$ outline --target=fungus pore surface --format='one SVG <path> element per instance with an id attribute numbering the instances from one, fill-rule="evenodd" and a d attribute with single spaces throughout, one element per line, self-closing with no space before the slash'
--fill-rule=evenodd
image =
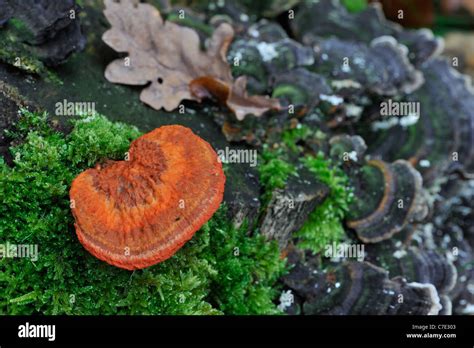
<path id="1" fill-rule="evenodd" d="M 131 143 L 127 161 L 110 161 L 93 169 L 87 169 L 75 178 L 71 186 L 70 195 L 77 236 L 86 249 L 96 257 L 118 267 L 131 270 L 144 268 L 168 259 L 190 239 L 194 234 L 216 211 L 222 200 L 224 189 L 225 177 L 216 153 L 208 143 L 196 135 L 190 129 L 180 126 L 175 125 L 160 127 L 146 134 Z"/>

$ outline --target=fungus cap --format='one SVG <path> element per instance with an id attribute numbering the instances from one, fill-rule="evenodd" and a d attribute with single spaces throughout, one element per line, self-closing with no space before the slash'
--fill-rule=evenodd
<path id="1" fill-rule="evenodd" d="M 406 161 L 400 160 L 390 163 L 375 159 L 367 162 L 364 167 L 365 171 L 355 180 L 355 194 L 363 203 L 363 209 L 357 213 L 352 212 L 353 216 L 347 220 L 347 226 L 355 230 L 359 239 L 366 243 L 376 243 L 390 238 L 395 234 L 401 231 L 410 222 L 418 217 L 423 218 L 421 211 L 425 203 L 421 198 L 422 180 L 421 175 Z M 371 193 L 361 195 L 364 188 Z"/>
<path id="2" fill-rule="evenodd" d="M 77 236 L 86 249 L 96 257 L 118 267 L 131 270 L 144 268 L 168 259 L 190 239 L 194 234 L 214 213 L 218 209 L 223 197 L 225 177 L 217 155 L 210 145 L 187 128 L 174 125 L 160 127 L 144 135 L 132 142 L 128 161 L 112 161 L 103 166 L 85 170 L 74 179 L 70 192 Z"/>

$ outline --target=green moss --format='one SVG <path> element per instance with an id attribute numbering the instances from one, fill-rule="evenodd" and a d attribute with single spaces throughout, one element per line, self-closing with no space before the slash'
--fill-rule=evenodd
<path id="1" fill-rule="evenodd" d="M 265 145 L 261 154 L 259 163 L 262 163 L 258 166 L 260 182 L 264 191 L 262 198 L 263 204 L 264 207 L 268 203 L 274 190 L 278 188 L 284 188 L 287 180 L 290 175 L 298 175 L 295 166 L 291 164 L 285 159 L 285 155 L 283 149 L 281 148 L 270 150 L 268 146 Z"/>
<path id="2" fill-rule="evenodd" d="M 234 230 L 224 218 L 224 208 L 169 260 L 143 270 L 131 272 L 108 265 L 89 254 L 77 240 L 69 207 L 68 193 L 71 181 L 78 173 L 104 158 L 122 159 L 132 140 L 141 134 L 137 129 L 123 124 L 109 122 L 105 117 L 96 115 L 74 121 L 74 128 L 67 137 L 47 126 L 45 114 L 39 115 L 24 111 L 15 130 L 10 133 L 21 145 L 11 148 L 15 166 L 9 167 L 0 159 L 0 244 L 36 244 L 40 255 L 37 260 L 26 258 L 0 258 L 0 314 L 167 314 L 274 313 L 276 309 L 272 302 L 274 294 L 273 283 L 284 267 L 275 245 L 266 243 L 257 235 L 249 238 L 243 230 Z M 237 247 L 241 252 L 236 257 L 232 252 Z"/>
<path id="3" fill-rule="evenodd" d="M 8 26 L 10 26 L 22 39 L 22 41 L 30 41 L 34 39 L 34 37 L 33 33 L 29 30 L 27 26 L 22 20 L 15 18 L 10 18 L 8 22 Z"/>
<path id="4" fill-rule="evenodd" d="M 328 185 L 330 191 L 329 195 L 309 216 L 302 228 L 295 234 L 299 239 L 299 247 L 310 250 L 315 253 L 321 252 L 326 245 L 340 241 L 344 234 L 344 230 L 342 222 L 348 211 L 349 205 L 353 198 L 353 193 L 348 187 L 348 178 L 340 169 L 336 167 L 327 159 L 325 159 L 323 154 L 319 153 L 316 157 L 306 157 L 302 160 L 309 170 L 315 174 L 317 179 Z"/>
<path id="5" fill-rule="evenodd" d="M 210 296 L 210 301 L 225 313 L 234 314 L 275 314 L 279 312 L 272 301 L 277 295 L 277 290 L 272 286 L 285 271 L 285 262 L 281 260 L 277 242 L 269 242 L 261 235 L 255 234 L 250 238 L 246 233 L 247 227 L 243 226 L 238 230 L 234 228 L 225 215 L 225 209 L 220 209 L 202 230 L 213 233 L 210 242 L 210 252 L 213 265 L 217 272 L 213 279 L 212 285 L 213 291 Z"/>
<path id="6" fill-rule="evenodd" d="M 285 98 L 291 103 L 297 105 L 303 105 L 308 99 L 307 93 L 297 86 L 292 85 L 288 84 L 280 84 L 274 88 L 272 94 L 272 98 Z"/>
<path id="7" fill-rule="evenodd" d="M 73 165 L 93 166 L 97 161 L 107 158 L 123 160 L 126 156 L 131 141 L 140 136 L 140 132 L 134 127 L 129 126 L 119 122 L 112 123 L 104 117 L 98 117 L 90 116 L 79 121 L 79 127 L 76 127 L 69 137 L 68 140 L 70 151 L 70 159 Z"/>
<path id="8" fill-rule="evenodd" d="M 0 32 L 0 41 L 1 45 L 0 52 L 0 60 L 16 67 L 29 73 L 40 74 L 44 72 L 45 68 L 42 62 L 37 58 L 27 54 L 24 44 L 17 42 L 10 36 Z"/>
<path id="9" fill-rule="evenodd" d="M 314 134 L 310 127 L 300 124 L 299 123 L 297 127 L 286 130 L 282 133 L 282 140 L 285 145 L 291 150 L 295 152 L 298 151 L 298 145 L 297 147 L 298 142 L 303 141 L 310 137 L 310 136 Z"/>
<path id="10" fill-rule="evenodd" d="M 349 12 L 354 12 L 352 13 L 360 12 L 367 8 L 368 4 L 367 0 L 342 0 L 341 3 L 346 7 Z"/>
<path id="11" fill-rule="evenodd" d="M 36 55 L 31 52 L 31 47 L 24 43 L 25 39 L 29 36 L 25 32 L 26 30 L 22 22 L 12 19 L 9 23 L 7 28 L 0 31 L 0 60 L 6 63 L 14 66 L 28 73 L 37 74 L 44 77 L 49 81 L 60 84 L 62 83 L 58 76 L 50 70 L 45 67 L 45 66 Z"/>
<path id="12" fill-rule="evenodd" d="M 308 217 L 302 228 L 293 235 L 298 238 L 297 246 L 303 249 L 308 249 L 315 253 L 321 252 L 327 244 L 340 241 L 345 233 L 343 225 L 343 220 L 348 213 L 349 207 L 353 200 L 353 191 L 348 187 L 349 181 L 345 173 L 320 152 L 317 156 L 307 156 L 302 158 L 302 163 L 314 174 L 316 179 L 328 186 L 330 191 L 328 196 Z M 314 130 L 305 125 L 299 124 L 297 127 L 285 130 L 281 136 L 281 146 L 274 150 L 270 150 L 265 146 L 261 157 L 260 174 L 260 180 L 264 189 L 262 197 L 264 208 L 268 203 L 275 188 L 284 188 L 290 175 L 298 175 L 297 166 L 290 164 L 289 157 L 303 154 L 303 150 L 299 143 L 311 137 L 324 138 L 325 134 L 318 130 Z"/>

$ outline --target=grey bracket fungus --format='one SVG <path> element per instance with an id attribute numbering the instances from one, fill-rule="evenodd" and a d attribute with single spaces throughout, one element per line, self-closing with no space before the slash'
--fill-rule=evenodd
<path id="1" fill-rule="evenodd" d="M 470 305 L 474 299 L 473 287 L 474 281 L 474 186 L 474 180 L 463 181 L 457 180 L 455 176 L 451 176 L 450 180 L 442 187 L 439 198 L 434 204 L 432 216 L 436 217 L 432 223 L 418 227 L 415 237 L 419 248 L 435 250 L 443 254 L 448 261 L 452 262 L 456 268 L 457 277 L 455 285 L 447 294 L 451 300 L 453 313 L 470 314 Z"/>
<path id="2" fill-rule="evenodd" d="M 410 222 L 416 211 L 416 203 L 422 187 L 422 177 L 407 161 L 399 160 L 391 164 L 377 160 L 370 160 L 363 168 L 357 178 L 352 181 L 355 188 L 355 195 L 359 201 L 364 203 L 358 205 L 357 211 L 351 211 L 351 215 L 347 222 L 348 227 L 353 228 L 356 232 L 358 237 L 364 242 L 373 243 L 384 240 L 401 231 L 406 224 Z"/>
<path id="3" fill-rule="evenodd" d="M 301 40 L 304 44 L 311 45 L 322 38 L 335 37 L 345 40 L 369 43 L 374 39 L 383 36 L 392 36 L 398 41 L 409 48 L 411 62 L 417 66 L 434 56 L 439 54 L 443 46 L 442 40 L 437 39 L 429 29 L 412 30 L 405 30 L 400 25 L 386 20 L 380 5 L 376 3 L 371 4 L 364 10 L 356 14 L 349 13 L 339 0 L 329 0 L 312 3 L 303 2 L 294 20 L 290 22 L 292 30 L 296 37 Z"/>
<path id="4" fill-rule="evenodd" d="M 469 173 L 474 171 L 474 95 L 471 80 L 455 71 L 445 59 L 437 58 L 424 63 L 421 70 L 426 80 L 422 87 L 406 98 L 408 101 L 420 103 L 420 113 L 418 122 L 408 127 L 397 125 L 381 131 L 373 132 L 369 139 L 370 147 L 368 151 L 371 155 L 384 158 L 389 161 L 399 158 L 408 159 L 422 174 L 426 185 L 431 186 L 436 180 L 452 170 L 456 170 Z"/>
<path id="5" fill-rule="evenodd" d="M 313 44 L 316 59 L 313 69 L 326 72 L 335 80 L 349 80 L 357 82 L 365 88 L 368 93 L 374 93 L 380 95 L 393 95 L 411 93 L 423 84 L 423 75 L 408 61 L 408 51 L 406 47 L 398 43 L 393 37 L 383 36 L 373 40 L 368 44 L 332 38 L 321 40 Z"/>
<path id="6" fill-rule="evenodd" d="M 307 70 L 303 68 L 297 68 L 290 71 L 277 75 L 273 84 L 273 97 L 278 97 L 284 105 L 292 104 L 295 105 L 305 105 L 310 109 L 316 105 L 321 101 L 321 95 L 326 96 L 332 95 L 333 92 L 325 77 L 319 74 Z"/>
<path id="7" fill-rule="evenodd" d="M 309 66 L 314 63 L 314 57 L 311 47 L 302 45 L 298 42 L 288 37 L 281 26 L 266 21 L 262 21 L 252 26 L 245 33 L 231 44 L 228 56 L 229 62 L 234 63 L 233 71 L 236 76 L 243 74 L 253 76 L 258 82 L 256 87 L 256 91 L 264 91 L 272 81 L 282 75 L 300 67 Z M 249 87 L 252 87 L 251 83 L 249 82 Z"/>
<path id="8" fill-rule="evenodd" d="M 354 229 L 359 239 L 366 243 L 376 243 L 390 238 L 395 234 L 400 232 L 411 220 L 422 220 L 427 212 L 422 193 L 422 178 L 419 172 L 409 163 L 403 160 L 398 160 L 392 163 L 388 163 L 377 159 L 371 159 L 367 161 L 363 157 L 366 147 L 361 137 L 344 135 L 333 137 L 330 141 L 331 148 L 330 152 L 332 156 L 340 159 L 342 154 L 354 152 L 358 161 L 348 161 L 344 167 L 354 189 L 355 201 L 350 207 L 349 216 L 346 221 L 348 227 Z"/>
<path id="9" fill-rule="evenodd" d="M 361 136 L 355 135 L 351 136 L 347 134 L 340 135 L 334 136 L 329 140 L 330 147 L 330 156 L 336 160 L 341 160 L 345 161 L 345 154 L 347 154 L 349 159 L 357 162 L 364 159 L 364 156 L 367 149 L 365 142 Z"/>
<path id="10" fill-rule="evenodd" d="M 437 58 L 443 47 L 442 40 L 435 38 L 431 31 L 426 29 L 414 30 L 406 30 L 399 25 L 386 20 L 379 5 L 371 4 L 366 10 L 352 15 L 336 0 L 302 4 L 294 19 L 290 24 L 295 35 L 305 44 L 316 46 L 316 60 L 315 69 L 327 69 L 327 73 L 338 78 L 334 81 L 350 81 L 353 86 L 356 82 L 368 92 L 395 97 L 422 104 L 419 120 L 412 125 L 393 125 L 387 130 L 379 130 L 374 134 L 367 134 L 370 146 L 369 153 L 388 161 L 402 158 L 410 161 L 423 175 L 426 185 L 431 186 L 435 179 L 453 170 L 458 171 L 465 177 L 471 177 L 474 166 L 474 120 L 473 90 L 471 82 L 456 72 L 447 61 Z M 377 60 L 390 59 L 391 67 L 385 70 L 385 65 L 380 71 L 388 72 L 388 80 L 372 79 L 378 74 L 372 67 L 380 66 Z M 362 130 L 372 120 L 367 120 L 355 126 Z M 365 61 L 364 66 L 355 64 L 356 58 L 360 62 Z M 393 56 L 387 57 L 389 51 L 398 51 Z M 376 61 L 367 64 L 365 55 L 369 55 L 368 61 Z M 346 57 L 348 65 L 341 64 Z M 377 52 L 372 52 L 375 46 Z"/>
<path id="11" fill-rule="evenodd" d="M 413 282 L 409 283 L 400 277 L 389 278 L 389 272 L 368 262 L 362 262 L 348 261 L 336 264 L 329 264 L 324 270 L 319 267 L 314 256 L 306 257 L 293 254 L 288 257 L 293 267 L 289 274 L 283 277 L 283 282 L 287 288 L 291 289 L 298 299 L 292 311 L 306 314 L 335 315 L 417 315 L 438 314 L 441 309 L 440 298 L 436 289 L 432 284 L 425 284 Z"/>
<path id="12" fill-rule="evenodd" d="M 411 282 L 415 282 L 434 285 L 439 293 L 445 295 L 449 295 L 458 281 L 457 271 L 452 261 L 446 258 L 442 250 L 438 250 L 425 246 L 421 246 L 410 245 L 409 239 L 404 243 L 394 238 L 380 243 L 366 245 L 365 249 L 367 255 L 366 260 L 387 270 L 393 276 L 400 276 Z M 420 238 L 416 235 L 410 235 L 410 238 Z"/>

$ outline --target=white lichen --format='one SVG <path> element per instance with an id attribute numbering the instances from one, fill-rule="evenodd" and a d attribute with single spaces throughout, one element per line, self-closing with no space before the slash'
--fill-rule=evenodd
<path id="1" fill-rule="evenodd" d="M 372 123 L 371 128 L 373 131 L 384 130 L 389 129 L 397 125 L 399 125 L 405 128 L 413 125 L 417 123 L 419 119 L 419 115 L 415 114 L 409 114 L 409 115 L 401 117 L 391 117 L 385 120 L 381 121 L 376 121 Z"/>
<path id="2" fill-rule="evenodd" d="M 248 22 L 249 18 L 249 16 L 247 14 L 243 13 L 240 15 L 240 20 L 243 22 Z"/>
<path id="3" fill-rule="evenodd" d="M 288 291 L 282 291 L 282 292 L 279 299 L 280 303 L 277 307 L 279 310 L 284 311 L 291 306 L 294 302 L 294 295 L 293 295 L 291 290 L 286 290 Z"/>
<path id="4" fill-rule="evenodd" d="M 398 250 L 394 252 L 393 255 L 394 258 L 400 259 L 408 254 L 407 253 L 405 250 L 404 250 Z"/>
<path id="5" fill-rule="evenodd" d="M 349 159 L 353 161 L 353 162 L 357 162 L 358 160 L 357 152 L 356 151 L 352 151 L 348 153 L 348 155 Z"/>
<path id="6" fill-rule="evenodd" d="M 344 79 L 342 80 L 334 80 L 331 82 L 331 86 L 336 89 L 350 88 L 359 89 L 363 86 L 358 82 L 353 80 L 348 79 Z"/>
<path id="7" fill-rule="evenodd" d="M 409 114 L 409 115 L 402 117 L 399 120 L 399 124 L 403 127 L 407 127 L 413 125 L 417 123 L 419 119 L 419 114 Z"/>
<path id="8" fill-rule="evenodd" d="M 320 99 L 324 101 L 326 101 L 332 105 L 334 105 L 334 106 L 342 104 L 344 100 L 340 97 L 335 95 L 330 95 L 320 94 Z"/>
<path id="9" fill-rule="evenodd" d="M 426 168 L 430 167 L 431 164 L 429 160 L 425 159 L 423 159 L 419 161 L 420 168 L 421 167 Z"/>
<path id="10" fill-rule="evenodd" d="M 347 116 L 352 117 L 359 118 L 362 113 L 363 109 L 364 108 L 354 104 L 347 104 L 346 107 L 346 112 Z"/>
<path id="11" fill-rule="evenodd" d="M 278 56 L 278 53 L 275 48 L 275 45 L 271 43 L 263 42 L 259 42 L 256 46 L 263 61 L 267 62 L 272 60 Z"/>

